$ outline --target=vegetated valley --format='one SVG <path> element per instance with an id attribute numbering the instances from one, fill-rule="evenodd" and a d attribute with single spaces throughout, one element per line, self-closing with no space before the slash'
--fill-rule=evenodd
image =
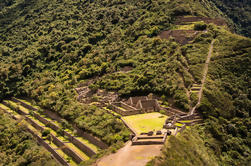
<path id="1" fill-rule="evenodd" d="M 200 116 L 200 122 L 188 127 L 177 135 L 168 136 L 162 148 L 160 155 L 148 161 L 147 165 L 249 165 L 251 161 L 251 121 L 250 117 L 251 103 L 251 62 L 250 15 L 250 3 L 246 1 L 234 1 L 243 4 L 243 8 L 238 8 L 225 1 L 211 0 L 76 0 L 5 0 L 0 2 L 0 157 L 0 165 L 56 165 L 60 163 L 64 165 L 99 165 L 100 160 L 110 154 L 118 152 L 132 136 L 130 127 L 128 128 L 123 120 L 124 116 L 115 111 L 112 103 L 129 101 L 130 97 L 145 96 L 159 103 L 161 109 L 157 111 L 164 116 L 168 116 L 163 108 L 171 108 L 178 113 L 190 114 L 191 110 L 195 108 L 196 115 Z M 150 125 L 159 125 L 152 120 Z M 146 128 L 139 125 L 138 130 Z M 141 121 L 148 125 L 145 119 Z"/>

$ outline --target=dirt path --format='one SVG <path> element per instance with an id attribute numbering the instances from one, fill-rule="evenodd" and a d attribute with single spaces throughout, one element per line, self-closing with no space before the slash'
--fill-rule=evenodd
<path id="1" fill-rule="evenodd" d="M 205 63 L 203 75 L 203 77 L 201 81 L 201 86 L 198 96 L 198 100 L 197 104 L 193 107 L 189 113 L 189 115 L 191 115 L 195 112 L 196 108 L 200 105 L 203 92 L 204 83 L 205 83 L 208 71 L 208 66 L 210 62 L 210 60 L 212 56 L 213 49 L 213 45 L 215 41 L 216 40 L 213 40 L 210 45 L 210 46 L 206 62 Z"/>
<path id="2" fill-rule="evenodd" d="M 161 154 L 161 150 L 160 150 L 163 145 L 139 145 L 131 146 L 131 142 L 128 142 L 124 147 L 120 149 L 115 153 L 108 156 L 106 156 L 100 159 L 96 165 L 97 166 L 145 166 L 147 162 L 151 160 L 152 158 Z"/>

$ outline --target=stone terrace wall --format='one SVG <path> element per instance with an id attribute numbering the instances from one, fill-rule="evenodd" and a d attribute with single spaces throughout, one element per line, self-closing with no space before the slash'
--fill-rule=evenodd
<path id="1" fill-rule="evenodd" d="M 148 99 L 147 96 L 138 96 L 136 97 L 130 97 L 127 102 L 129 104 L 133 106 L 135 106 L 138 102 L 140 100 L 147 100 Z"/>
<path id="2" fill-rule="evenodd" d="M 156 99 L 152 99 L 154 100 L 139 100 L 136 107 L 139 109 L 148 110 L 152 110 L 152 109 L 157 111 L 161 109 L 160 108 L 159 105 Z"/>
<path id="3" fill-rule="evenodd" d="M 177 131 L 181 133 L 186 129 L 186 125 L 184 125 L 181 127 L 182 128 Z"/>
<path id="4" fill-rule="evenodd" d="M 125 111 L 116 106 L 117 105 L 112 104 L 111 106 L 113 111 L 114 111 L 119 114 L 123 116 L 127 116 L 139 114 L 141 111 L 142 110 L 130 111 Z"/>
<path id="5" fill-rule="evenodd" d="M 89 156 L 92 157 L 90 156 L 97 154 L 94 151 L 87 146 L 80 142 L 80 141 L 70 134 L 68 132 L 64 131 L 64 135 L 65 135 L 70 139 L 72 143 L 85 153 Z M 43 121 L 45 121 L 42 123 L 47 122 L 44 124 L 48 124 L 50 128 L 51 128 L 55 131 L 59 130 L 60 128 L 60 127 L 51 122 L 44 118 L 39 116 L 38 114 L 36 117 L 42 120 Z M 35 125 L 34 127 L 41 130 L 41 126 L 40 128 L 39 125 L 35 123 L 34 125 Z"/>
<path id="6" fill-rule="evenodd" d="M 131 111 L 137 111 L 137 109 L 123 102 L 120 102 L 120 106 L 125 109 Z"/>
<path id="7" fill-rule="evenodd" d="M 177 19 L 176 24 L 182 24 L 186 23 L 193 22 L 203 21 L 208 24 L 211 23 L 212 23 L 219 26 L 227 25 L 226 21 L 223 19 L 219 18 L 211 19 L 213 18 L 203 17 L 179 17 L 181 18 Z"/>
<path id="8" fill-rule="evenodd" d="M 137 137 L 135 137 L 132 142 L 132 145 L 151 145 L 160 144 L 164 144 L 163 140 L 156 140 L 152 139 L 154 140 L 139 141 L 138 142 Z"/>
<path id="9" fill-rule="evenodd" d="M 94 151 L 87 146 L 83 144 L 77 139 L 74 137 L 70 137 L 72 143 L 75 145 L 86 154 L 90 157 L 96 154 Z"/>
<path id="10" fill-rule="evenodd" d="M 6 113 L 14 119 L 17 120 L 19 119 L 14 115 L 6 110 L 0 107 L 0 110 L 4 111 Z"/>
<path id="11" fill-rule="evenodd" d="M 51 122 L 46 119 L 35 113 L 33 113 L 33 116 L 40 121 L 45 124 L 49 124 Z"/>
<path id="12" fill-rule="evenodd" d="M 126 121 L 121 117 L 122 122 L 126 125 L 135 136 L 137 135 L 137 133 L 134 129 L 133 127 L 126 123 Z"/>
<path id="13" fill-rule="evenodd" d="M 191 30 L 167 30 L 169 31 L 164 31 L 159 34 L 159 37 L 162 39 L 170 39 L 168 38 L 172 37 L 176 40 L 175 41 L 183 45 L 188 43 L 188 42 L 193 40 L 195 36 L 199 33 L 199 31 Z"/>
<path id="14" fill-rule="evenodd" d="M 76 132 L 81 136 L 89 141 L 93 144 L 97 146 L 102 149 L 104 149 L 108 148 L 108 146 L 97 138 L 85 132 L 84 132 L 75 125 L 74 124 L 74 129 L 78 131 Z M 57 121 L 61 122 L 61 118 L 62 119 L 60 116 L 53 112 L 48 110 L 44 110 L 45 113 L 51 118 L 56 120 Z M 28 105 L 25 103 L 14 98 L 13 97 L 13 101 L 21 103 L 21 105 L 27 108 L 29 107 L 31 110 L 35 110 L 36 111 L 37 109 L 29 105 Z M 51 127 L 54 127 L 56 130 L 56 127 L 52 125 Z M 42 121 L 42 116 L 41 119 Z"/>
<path id="15" fill-rule="evenodd" d="M 37 109 L 25 103 L 14 98 L 12 98 L 11 101 L 16 102 L 21 104 L 21 106 L 25 107 L 30 110 L 36 111 Z"/>
<path id="16" fill-rule="evenodd" d="M 34 128 L 40 131 L 43 131 L 44 129 L 44 127 L 39 125 L 39 124 L 36 123 L 31 119 L 27 117 L 25 117 L 26 121 L 30 123 Z"/>
<path id="17" fill-rule="evenodd" d="M 80 156 L 77 155 L 74 151 L 67 147 L 66 147 L 64 143 L 56 137 L 52 135 L 53 141 L 53 143 L 57 145 L 58 147 L 62 147 L 62 151 L 66 153 L 68 156 L 72 157 L 72 158 L 75 162 L 80 163 L 82 161 L 83 161 Z"/>
<path id="18" fill-rule="evenodd" d="M 60 163 L 65 166 L 70 166 L 65 159 L 60 156 L 55 150 L 40 137 L 33 132 L 33 131 L 28 128 L 27 127 L 27 131 L 31 133 L 37 140 L 38 144 L 42 145 L 42 146 L 50 152 L 51 152 L 54 158 Z"/>
<path id="19" fill-rule="evenodd" d="M 89 141 L 93 144 L 101 148 L 101 149 L 105 149 L 108 148 L 108 145 L 107 145 L 95 137 L 91 135 L 90 134 L 85 132 L 78 128 L 74 128 L 77 130 L 77 134 L 80 136 L 81 136 Z"/>

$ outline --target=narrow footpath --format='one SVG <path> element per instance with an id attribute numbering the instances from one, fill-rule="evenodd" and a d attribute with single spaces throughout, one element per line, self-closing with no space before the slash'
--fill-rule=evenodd
<path id="1" fill-rule="evenodd" d="M 203 77 L 201 81 L 201 85 L 198 95 L 198 101 L 197 103 L 191 110 L 188 114 L 189 115 L 193 115 L 198 106 L 200 105 L 203 92 L 204 83 L 205 83 L 208 71 L 208 66 L 210 62 L 212 55 L 213 49 L 213 45 L 215 41 L 216 40 L 213 40 L 210 45 L 210 46 L 206 62 L 205 63 L 203 75 Z"/>

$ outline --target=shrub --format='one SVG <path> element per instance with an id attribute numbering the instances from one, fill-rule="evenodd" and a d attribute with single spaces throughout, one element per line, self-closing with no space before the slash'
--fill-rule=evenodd
<path id="1" fill-rule="evenodd" d="M 207 29 L 207 24 L 203 23 L 197 23 L 195 24 L 194 25 L 194 30 L 202 31 Z"/>
<path id="2" fill-rule="evenodd" d="M 42 137 L 46 137 L 50 134 L 50 130 L 49 129 L 45 129 L 44 131 L 43 129 L 42 136 Z"/>
<path id="3" fill-rule="evenodd" d="M 164 115 L 166 114 L 166 111 L 164 110 L 160 110 L 160 113 Z"/>

